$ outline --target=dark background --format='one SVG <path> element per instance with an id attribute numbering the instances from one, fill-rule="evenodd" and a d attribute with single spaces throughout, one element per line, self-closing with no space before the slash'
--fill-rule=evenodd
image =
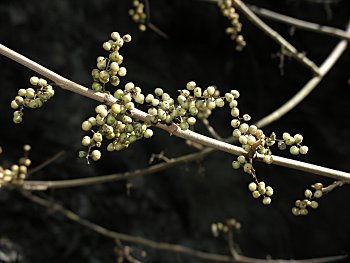
<path id="1" fill-rule="evenodd" d="M 86 86 L 91 84 L 90 71 L 95 65 L 96 57 L 104 53 L 101 46 L 112 31 L 132 34 L 133 42 L 123 47 L 124 63 L 129 71 L 123 82 L 132 81 L 141 86 L 146 94 L 156 87 L 162 87 L 174 95 L 191 79 L 203 87 L 214 84 L 224 91 L 237 88 L 241 93 L 239 104 L 240 111 L 250 113 L 254 122 L 276 109 L 300 89 L 312 75 L 309 71 L 293 59 L 286 59 L 283 77 L 278 68 L 279 59 L 274 56 L 280 47 L 243 17 L 243 33 L 248 45 L 242 53 L 236 52 L 232 43 L 223 32 L 228 23 L 215 4 L 202 1 L 177 0 L 171 1 L 151 1 L 151 21 L 169 35 L 168 41 L 149 30 L 144 33 L 139 32 L 127 13 L 132 1 L 104 0 L 52 1 L 42 0 L 24 1 L 0 0 L 0 35 L 1 43 L 66 77 Z M 214 153 L 202 161 L 178 166 L 170 170 L 129 181 L 70 189 L 46 191 L 49 196 L 86 218 L 110 229 L 159 241 L 177 243 L 208 251 L 228 254 L 226 240 L 213 238 L 210 231 L 211 223 L 234 217 L 241 222 L 242 228 L 235 240 L 245 256 L 264 258 L 269 255 L 274 258 L 296 259 L 337 255 L 350 253 L 350 235 L 349 188 L 345 186 L 320 199 L 320 207 L 305 217 L 295 217 L 290 213 L 293 202 L 303 196 L 303 191 L 312 184 L 320 181 L 326 184 L 333 181 L 309 174 L 276 166 L 256 165 L 258 176 L 276 189 L 272 204 L 268 207 L 262 205 L 260 200 L 254 200 L 247 189 L 250 178 L 241 171 L 233 171 L 230 164 L 234 157 L 224 153 Z M 101 161 L 89 165 L 77 157 L 83 133 L 80 128 L 82 121 L 93 115 L 96 102 L 56 88 L 56 96 L 40 110 L 26 110 L 22 125 L 13 125 L 10 104 L 18 89 L 28 87 L 30 77 L 35 73 L 1 56 L 0 124 L 1 130 L 0 144 L 4 151 L 0 159 L 3 164 L 15 162 L 22 154 L 22 145 L 28 143 L 32 145 L 31 157 L 35 166 L 61 150 L 65 150 L 64 157 L 32 176 L 33 180 L 49 180 L 88 177 L 143 168 L 147 166 L 152 153 L 164 151 L 167 156 L 174 157 L 195 151 L 178 138 L 170 137 L 165 132 L 156 130 L 154 138 L 136 143 L 121 153 L 104 153 Z M 0 189 L 0 240 L 11 242 L 14 250 L 22 255 L 22 262 L 116 262 L 112 241 L 31 203 L 15 191 Z M 350 171 L 349 126 L 349 54 L 347 51 L 326 78 L 308 98 L 291 112 L 265 129 L 266 134 L 275 131 L 278 135 L 283 132 L 302 133 L 310 150 L 308 155 L 296 159 L 346 171 Z M 326 4 L 314 3 L 320 1 L 254 1 L 249 2 L 292 16 L 344 29 L 350 16 L 349 0 Z M 330 37 L 296 30 L 293 36 L 289 36 L 289 27 L 268 20 L 268 23 L 318 64 L 322 63 L 339 40 Z M 199 262 L 189 257 L 150 250 L 144 262 Z M 222 110 L 213 114 L 211 122 L 223 137 L 231 133 L 229 111 Z M 9 251 L 3 244 L 0 251 Z M 128 195 L 127 183 L 132 186 Z M 286 155 L 276 150 L 275 154 Z"/>

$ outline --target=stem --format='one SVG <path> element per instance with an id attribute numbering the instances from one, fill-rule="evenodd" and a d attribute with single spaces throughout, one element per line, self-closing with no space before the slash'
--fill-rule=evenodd
<path id="1" fill-rule="evenodd" d="M 322 64 L 319 70 L 320 74 L 310 79 L 302 89 L 289 100 L 279 108 L 264 118 L 257 122 L 257 127 L 263 127 L 272 122 L 277 120 L 299 104 L 303 100 L 306 98 L 321 81 L 324 77 L 330 70 L 338 60 L 347 48 L 348 42 L 345 40 L 341 40 L 337 45 L 332 52 Z M 347 32 L 350 32 L 350 21 L 347 28 Z"/>
<path id="2" fill-rule="evenodd" d="M 280 45 L 294 58 L 312 71 L 313 71 L 315 75 L 319 75 L 320 71 L 318 67 L 314 62 L 307 58 L 305 54 L 300 52 L 292 45 L 277 32 L 270 27 L 251 11 L 249 7 L 244 4 L 241 0 L 233 0 L 234 6 L 240 10 L 250 21 L 263 31 L 271 38 Z"/>
<path id="3" fill-rule="evenodd" d="M 293 26 L 297 28 L 330 36 L 339 38 L 345 40 L 350 41 L 350 34 L 343 30 L 336 28 L 322 25 L 298 19 L 292 17 L 277 13 L 273 11 L 252 5 L 247 5 L 253 12 L 262 17 Z"/>
<path id="4" fill-rule="evenodd" d="M 116 102 L 116 98 L 111 95 L 95 92 L 85 87 L 67 79 L 10 49 L 1 44 L 0 45 L 0 54 L 1 54 L 7 57 L 53 81 L 62 88 L 89 98 L 111 105 Z M 189 130 L 183 131 L 174 124 L 168 126 L 163 124 L 158 123 L 155 126 L 166 131 L 172 135 L 198 143 L 234 155 L 246 155 L 246 152 L 240 147 L 216 140 Z M 350 173 L 344 172 L 306 163 L 300 162 L 285 158 L 273 156 L 274 160 L 279 160 L 274 164 L 298 170 L 307 171 L 323 176 L 329 177 L 341 181 L 350 182 Z M 147 122 L 149 122 L 150 116 L 146 113 L 137 109 L 135 109 L 130 112 L 134 118 Z M 338 55 L 331 55 L 332 59 L 327 59 L 324 64 L 332 64 L 329 60 L 334 60 L 340 56 L 340 52 Z M 340 49 L 345 49 L 347 42 L 342 40 L 340 44 Z M 272 118 L 276 118 L 275 113 Z"/>
<path id="5" fill-rule="evenodd" d="M 22 195 L 33 202 L 46 208 L 60 213 L 70 220 L 75 222 L 101 235 L 114 240 L 120 240 L 131 243 L 137 244 L 157 250 L 171 252 L 190 256 L 207 261 L 225 262 L 258 263 L 291 263 L 289 262 L 298 263 L 312 263 L 333 262 L 343 260 L 348 257 L 346 255 L 300 260 L 266 259 L 258 259 L 237 255 L 237 259 L 232 259 L 230 256 L 205 252 L 200 251 L 184 246 L 176 244 L 157 242 L 144 238 L 121 233 L 113 231 L 82 218 L 77 214 L 52 201 L 42 198 L 27 191 L 21 191 Z"/>

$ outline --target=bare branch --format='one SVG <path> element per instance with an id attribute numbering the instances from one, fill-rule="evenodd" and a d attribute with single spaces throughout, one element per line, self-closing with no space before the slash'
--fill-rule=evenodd
<path id="1" fill-rule="evenodd" d="M 202 123 L 204 124 L 206 128 L 209 132 L 212 137 L 218 140 L 222 140 L 222 138 L 211 125 L 209 121 L 207 120 L 209 119 L 204 118 L 206 119 L 202 119 Z"/>
<path id="2" fill-rule="evenodd" d="M 62 88 L 89 98 L 111 105 L 116 102 L 116 98 L 111 95 L 93 91 L 85 87 L 67 79 L 12 50 L 0 44 L 0 54 L 1 54 L 23 65 L 28 68 L 53 81 Z M 208 147 L 212 148 L 235 155 L 247 155 L 246 151 L 240 147 L 199 134 L 189 130 L 182 131 L 176 124 L 167 125 L 159 123 L 155 125 L 155 126 L 166 131 L 170 134 L 181 138 L 190 140 Z M 350 181 L 350 173 L 339 171 L 310 164 L 291 160 L 291 159 L 273 156 L 274 160 L 279 160 L 272 163 L 294 169 L 306 171 L 311 171 L 316 174 L 332 178 L 341 181 Z M 342 40 L 337 49 L 337 52 L 333 52 L 330 57 L 323 63 L 332 65 L 332 61 L 337 61 L 333 58 L 338 58 L 342 52 L 338 51 L 345 49 L 347 42 Z M 135 109 L 130 112 L 134 118 L 150 123 L 150 115 L 138 109 Z M 276 112 L 274 112 L 271 118 L 276 119 Z M 324 69 L 330 69 L 330 66 L 325 66 Z M 277 117 L 279 117 L 279 113 L 277 111 Z M 289 111 L 290 106 L 286 107 Z"/>
<path id="3" fill-rule="evenodd" d="M 282 23 L 290 25 L 297 28 L 322 34 L 350 41 L 350 36 L 349 32 L 336 28 L 322 25 L 298 19 L 292 17 L 277 13 L 273 11 L 252 5 L 246 4 L 253 12 L 262 17 L 276 21 Z"/>
<path id="4" fill-rule="evenodd" d="M 59 152 L 50 158 L 39 165 L 33 168 L 28 171 L 27 175 L 30 175 L 42 169 L 58 159 L 62 156 L 63 156 L 65 152 L 63 151 L 61 151 Z"/>
<path id="5" fill-rule="evenodd" d="M 334 262 L 342 260 L 348 257 L 345 255 L 329 257 L 300 260 L 267 259 L 259 259 L 247 257 L 239 255 L 234 259 L 228 255 L 224 255 L 205 252 L 197 250 L 191 248 L 176 244 L 157 242 L 144 238 L 130 235 L 110 230 L 85 219 L 73 212 L 56 203 L 32 194 L 27 191 L 21 191 L 24 197 L 25 197 L 33 202 L 46 208 L 60 213 L 70 220 L 75 222 L 101 235 L 114 240 L 120 240 L 131 243 L 137 244 L 157 250 L 187 255 L 206 261 L 225 262 L 252 263 L 311 263 Z"/>
<path id="6" fill-rule="evenodd" d="M 263 127 L 277 120 L 299 104 L 299 103 L 305 99 L 321 81 L 324 77 L 330 70 L 338 60 L 347 48 L 348 42 L 345 40 L 341 40 L 337 45 L 332 52 L 323 63 L 320 68 L 320 75 L 314 77 L 310 79 L 300 91 L 296 94 L 288 101 L 279 108 L 270 114 L 259 121 L 255 124 L 259 127 Z M 350 32 L 350 22 L 348 25 L 347 32 Z"/>
<path id="7" fill-rule="evenodd" d="M 249 7 L 244 4 L 241 0 L 233 0 L 235 7 L 239 9 L 250 21 L 263 31 L 271 38 L 283 47 L 291 56 L 314 72 L 315 75 L 319 75 L 320 73 L 318 66 L 312 61 L 308 58 L 306 56 L 304 53 L 300 52 L 292 45 L 277 32 L 270 27 L 251 11 Z"/>

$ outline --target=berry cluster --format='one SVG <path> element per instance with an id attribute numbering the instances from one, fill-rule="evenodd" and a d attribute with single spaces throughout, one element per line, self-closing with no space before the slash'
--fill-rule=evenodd
<path id="1" fill-rule="evenodd" d="M 145 4 L 140 2 L 139 0 L 133 0 L 133 9 L 132 7 L 129 11 L 129 14 L 134 22 L 138 24 L 138 27 L 140 31 L 144 32 L 146 29 L 146 23 L 147 15 L 145 11 Z"/>
<path id="2" fill-rule="evenodd" d="M 295 207 L 292 208 L 292 211 L 293 215 L 297 216 L 302 215 L 307 215 L 308 211 L 307 207 L 310 207 L 314 209 L 318 208 L 319 205 L 317 201 L 313 200 L 316 199 L 321 198 L 323 194 L 323 184 L 321 183 L 315 183 L 315 184 L 311 186 L 314 190 L 306 189 L 304 193 L 305 199 L 301 200 L 297 200 L 295 203 Z"/>
<path id="3" fill-rule="evenodd" d="M 194 81 L 189 81 L 186 86 L 187 89 L 179 90 L 179 94 L 176 100 L 172 99 L 168 93 L 164 92 L 162 88 L 157 88 L 154 90 L 154 94 L 148 94 L 145 98 L 146 103 L 151 106 L 148 110 L 148 112 L 151 116 L 151 122 L 154 124 L 161 122 L 167 124 L 175 123 L 183 130 L 187 130 L 191 126 L 195 125 L 196 121 L 196 117 L 202 119 L 209 117 L 213 109 L 217 107 L 221 108 L 225 105 L 225 101 L 220 97 L 220 93 L 215 86 L 210 86 L 203 90 L 199 87 L 198 87 Z"/>
<path id="4" fill-rule="evenodd" d="M 22 122 L 23 116 L 23 111 L 24 107 L 33 109 L 42 107 L 44 103 L 54 96 L 55 93 L 53 87 L 47 83 L 48 82 L 44 79 L 33 76 L 30 80 L 31 85 L 36 88 L 19 89 L 18 94 L 15 98 L 11 103 L 12 109 L 16 110 L 13 115 L 13 122 L 17 124 Z"/>
<path id="5" fill-rule="evenodd" d="M 20 158 L 18 164 L 15 164 L 11 165 L 11 167 L 7 169 L 0 165 L 0 187 L 12 184 L 13 185 L 20 185 L 27 177 L 28 170 L 27 168 L 31 165 L 31 161 L 28 157 L 28 152 L 30 151 L 31 147 L 30 145 L 24 145 L 23 149 L 24 151 L 24 157 Z"/>
<path id="6" fill-rule="evenodd" d="M 97 57 L 97 67 L 92 70 L 91 74 L 94 81 L 91 87 L 93 91 L 100 92 L 105 92 L 105 86 L 108 82 L 114 86 L 118 86 L 120 83 L 120 77 L 126 76 L 127 72 L 125 67 L 120 66 L 123 62 L 123 56 L 119 52 L 123 45 L 131 41 L 131 37 L 128 33 L 122 37 L 120 35 L 118 32 L 112 32 L 111 35 L 111 39 L 103 43 L 103 49 L 109 52 L 108 57 L 102 56 Z"/>
<path id="7" fill-rule="evenodd" d="M 242 35 L 240 34 L 242 30 L 242 25 L 239 20 L 239 14 L 238 14 L 233 6 L 233 4 L 232 0 L 221 0 L 217 3 L 222 13 L 226 18 L 230 20 L 231 25 L 230 26 L 226 28 L 226 34 L 230 35 L 231 40 L 236 42 L 236 50 L 241 52 L 246 45 L 246 43 Z"/>
<path id="8" fill-rule="evenodd" d="M 226 223 L 219 222 L 217 223 L 213 223 L 211 226 L 211 231 L 214 237 L 219 237 L 221 233 L 227 234 L 230 230 L 231 229 L 240 230 L 241 228 L 241 223 L 236 220 L 232 218 L 227 220 Z"/>

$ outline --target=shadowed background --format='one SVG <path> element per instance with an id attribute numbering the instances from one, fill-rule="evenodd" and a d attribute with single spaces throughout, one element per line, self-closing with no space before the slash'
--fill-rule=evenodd
<path id="1" fill-rule="evenodd" d="M 278 68 L 279 60 L 276 55 L 280 47 L 242 16 L 243 34 L 248 46 L 241 52 L 236 52 L 233 43 L 224 32 L 228 22 L 215 4 L 201 1 L 178 0 L 174 1 L 150 1 L 152 22 L 169 35 L 169 39 L 164 39 L 150 30 L 144 33 L 140 32 L 127 14 L 132 1 L 81 1 L 18 1 L 0 0 L 0 39 L 1 43 L 82 85 L 91 86 L 90 72 L 95 66 L 97 56 L 104 54 L 102 44 L 112 31 L 131 34 L 134 40 L 121 49 L 128 72 L 122 83 L 132 81 L 141 87 L 145 94 L 160 86 L 174 96 L 190 80 L 196 81 L 199 86 L 217 85 L 222 92 L 234 89 L 240 90 L 239 111 L 251 114 L 253 123 L 279 107 L 302 87 L 311 76 L 311 72 L 293 59 L 286 59 L 282 77 Z M 295 217 L 290 213 L 294 201 L 303 197 L 303 191 L 315 182 L 331 183 L 333 181 L 294 170 L 260 164 L 256 165 L 258 177 L 275 189 L 271 206 L 267 207 L 251 197 L 247 187 L 252 178 L 242 172 L 232 170 L 231 161 L 236 157 L 223 153 L 214 153 L 201 162 L 185 164 L 166 171 L 129 181 L 77 188 L 46 191 L 48 195 L 85 218 L 110 229 L 159 241 L 177 243 L 212 252 L 228 254 L 226 239 L 213 239 L 210 230 L 211 223 L 234 217 L 241 222 L 242 228 L 235 240 L 245 256 L 264 258 L 269 255 L 274 258 L 305 258 L 338 255 L 350 252 L 350 221 L 349 204 L 350 192 L 347 186 L 336 190 L 320 200 L 320 207 L 305 217 Z M 34 166 L 60 151 L 65 150 L 64 157 L 32 176 L 32 180 L 54 180 L 87 177 L 144 168 L 152 154 L 164 151 L 169 158 L 196 151 L 186 145 L 184 141 L 156 129 L 154 138 L 135 143 L 125 151 L 113 153 L 104 152 L 101 161 L 89 165 L 77 157 L 82 136 L 81 122 L 94 114 L 96 102 L 57 88 L 55 97 L 38 110 L 24 109 L 24 122 L 20 125 L 13 124 L 10 103 L 19 89 L 29 87 L 29 77 L 36 74 L 2 56 L 0 62 L 1 89 L 0 104 L 1 145 L 4 151 L 0 158 L 3 164 L 15 162 L 22 154 L 23 143 L 32 144 L 31 158 Z M 22 256 L 22 262 L 115 262 L 114 245 L 111 241 L 23 199 L 17 192 L 0 189 L 0 240 L 8 240 Z M 349 142 L 349 52 L 346 52 L 329 74 L 309 97 L 291 112 L 265 129 L 266 134 L 288 131 L 293 134 L 301 132 L 310 150 L 308 155 L 296 158 L 332 168 L 349 171 L 350 155 Z M 291 16 L 344 29 L 350 16 L 350 7 L 347 1 L 335 1 L 324 5 L 314 1 L 249 1 Z M 287 26 L 268 21 L 269 24 L 319 65 L 327 56 L 339 40 L 333 38 L 297 30 L 292 37 Z M 148 255 L 142 262 L 199 262 L 192 258 L 147 249 Z M 217 110 L 209 120 L 223 138 L 231 133 L 229 110 Z M 275 154 L 289 156 L 276 150 Z M 199 131 L 206 133 L 202 126 Z"/>

